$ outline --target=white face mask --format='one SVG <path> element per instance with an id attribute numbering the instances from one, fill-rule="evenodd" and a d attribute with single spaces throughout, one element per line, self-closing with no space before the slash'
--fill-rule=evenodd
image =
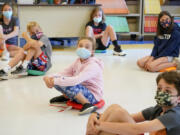
<path id="1" fill-rule="evenodd" d="M 99 23 L 102 21 L 102 17 L 94 17 L 93 20 L 94 22 Z"/>

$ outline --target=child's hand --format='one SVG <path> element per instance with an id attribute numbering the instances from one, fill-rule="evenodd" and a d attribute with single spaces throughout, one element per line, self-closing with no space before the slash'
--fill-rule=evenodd
<path id="1" fill-rule="evenodd" d="M 26 39 L 28 37 L 29 37 L 27 32 L 23 32 L 22 35 L 22 37 Z"/>
<path id="2" fill-rule="evenodd" d="M 29 36 L 27 32 L 23 32 L 22 35 L 22 36 L 28 43 L 32 40 Z"/>
<path id="3" fill-rule="evenodd" d="M 54 78 L 50 77 L 47 77 L 47 76 L 42 79 L 44 80 L 47 87 L 49 88 L 53 88 L 54 86 Z"/>
<path id="4" fill-rule="evenodd" d="M 99 121 L 96 116 L 98 115 L 94 113 L 93 112 L 89 118 L 88 122 L 87 127 L 86 135 L 97 134 L 99 133 L 99 130 L 97 130 L 96 126 L 99 125 L 100 122 Z"/>
<path id="5" fill-rule="evenodd" d="M 7 36 L 5 35 L 0 34 L 0 39 L 4 41 L 7 40 Z"/>

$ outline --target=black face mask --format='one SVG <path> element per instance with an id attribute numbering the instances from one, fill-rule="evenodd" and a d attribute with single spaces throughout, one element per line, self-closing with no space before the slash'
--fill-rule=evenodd
<path id="1" fill-rule="evenodd" d="M 42 32 L 38 32 L 38 33 L 32 35 L 31 38 L 35 40 L 39 40 L 43 34 Z"/>

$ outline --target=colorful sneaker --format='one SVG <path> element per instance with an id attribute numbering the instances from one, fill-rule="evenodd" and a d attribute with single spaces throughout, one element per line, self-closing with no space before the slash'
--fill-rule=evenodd
<path id="1" fill-rule="evenodd" d="M 8 61 L 10 57 L 10 55 L 8 51 L 3 51 L 2 55 L 2 59 L 1 57 L 2 61 Z"/>
<path id="2" fill-rule="evenodd" d="M 120 48 L 114 48 L 114 50 L 113 55 L 122 56 L 126 56 L 126 52 L 125 54 Z"/>
<path id="3" fill-rule="evenodd" d="M 89 103 L 85 103 L 82 108 L 79 112 L 79 115 L 82 115 L 94 112 L 97 110 L 97 107 Z"/>
<path id="4" fill-rule="evenodd" d="M 28 75 L 27 70 L 26 68 L 25 70 L 21 64 L 19 67 L 17 67 L 15 71 L 11 72 L 12 75 L 20 75 L 21 76 Z"/>
<path id="5" fill-rule="evenodd" d="M 8 73 L 7 73 L 3 70 L 1 68 L 0 73 L 0 79 L 3 80 L 8 80 Z"/>
<path id="6" fill-rule="evenodd" d="M 58 96 L 51 99 L 50 102 L 51 104 L 62 103 L 66 103 L 69 99 L 64 97 L 63 95 L 59 96 Z"/>

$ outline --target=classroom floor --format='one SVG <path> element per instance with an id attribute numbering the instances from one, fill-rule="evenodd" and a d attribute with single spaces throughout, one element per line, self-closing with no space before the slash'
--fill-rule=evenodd
<path id="1" fill-rule="evenodd" d="M 6 81 L 1 81 L 0 84 L 0 135 L 73 135 L 85 135 L 86 125 L 89 115 L 82 116 L 78 116 L 78 111 L 74 110 L 71 110 L 63 112 L 58 112 L 61 108 L 49 106 L 49 99 L 55 96 L 61 95 L 54 89 L 47 89 L 42 79 L 44 77 L 26 77 L 24 78 L 13 79 Z M 158 73 L 150 73 L 142 71 L 136 66 L 137 59 L 150 54 L 151 50 L 150 48 L 147 49 L 131 47 L 125 47 L 124 51 L 127 53 L 127 57 L 112 56 L 112 50 L 108 50 L 107 54 L 96 54 L 97 57 L 103 59 L 105 67 L 104 72 L 104 97 L 106 104 L 103 109 L 100 109 L 99 112 L 101 112 L 107 108 L 110 105 L 115 103 L 120 105 L 127 109 L 131 113 L 141 111 L 142 109 L 150 106 L 155 105 L 154 95 L 155 95 L 156 86 L 155 79 Z M 74 51 L 53 51 L 53 66 L 47 74 L 49 74 L 61 71 L 75 60 L 77 57 Z M 0 61 L 1 68 L 4 64 L 4 63 Z"/>

